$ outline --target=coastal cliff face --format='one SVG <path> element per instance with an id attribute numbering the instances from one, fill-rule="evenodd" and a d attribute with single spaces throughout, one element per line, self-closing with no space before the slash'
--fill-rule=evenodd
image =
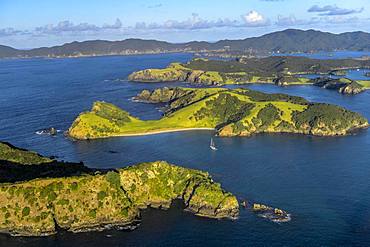
<path id="1" fill-rule="evenodd" d="M 156 103 L 160 102 L 168 104 L 163 119 L 145 121 L 132 117 L 126 112 L 116 107 L 114 111 L 108 113 L 100 110 L 107 108 L 103 105 L 114 106 L 103 102 L 96 102 L 91 112 L 80 114 L 69 130 L 69 136 L 78 139 L 91 139 L 115 136 L 138 135 L 190 129 L 208 128 L 215 129 L 219 136 L 247 136 L 259 133 L 296 133 L 323 136 L 345 135 L 354 130 L 368 127 L 368 120 L 359 114 L 334 105 L 311 103 L 302 98 L 281 94 L 267 94 L 247 89 L 239 89 L 209 88 L 205 89 L 179 88 L 171 89 L 165 88 L 152 91 L 154 92 L 144 91 L 134 98 L 140 101 Z M 118 116 L 126 116 L 126 121 L 117 121 Z"/>
<path id="2" fill-rule="evenodd" d="M 25 182 L 10 184 L 0 184 L 0 232 L 18 236 L 43 236 L 55 234 L 58 227 L 74 232 L 102 230 L 109 228 L 128 229 L 135 227 L 140 217 L 140 210 L 147 207 L 168 208 L 174 199 L 180 199 L 184 201 L 185 209 L 201 216 L 212 218 L 236 218 L 240 210 L 235 196 L 223 190 L 220 185 L 212 180 L 208 173 L 175 166 L 162 161 L 147 163 L 120 169 L 103 174 L 89 175 L 59 178 L 37 179 Z"/>

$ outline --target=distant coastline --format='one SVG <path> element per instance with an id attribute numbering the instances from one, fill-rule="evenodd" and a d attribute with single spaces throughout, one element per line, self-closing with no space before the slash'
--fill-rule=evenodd
<path id="1" fill-rule="evenodd" d="M 79 42 L 75 41 L 73 42 L 51 47 L 43 47 L 26 50 L 16 49 L 9 46 L 0 45 L 0 58 L 23 58 L 36 57 L 67 58 L 118 55 L 160 54 L 165 53 L 209 53 L 209 52 L 227 57 L 231 54 L 248 55 L 268 55 L 284 53 L 310 53 L 324 51 L 328 52 L 341 50 L 364 51 L 369 50 L 370 44 L 370 33 L 365 33 L 358 39 L 358 32 L 339 34 L 335 34 L 312 30 L 286 29 L 286 30 L 274 32 L 257 37 L 248 38 L 240 40 L 222 40 L 215 42 L 195 41 L 184 43 L 172 43 L 164 41 L 136 39 L 128 39 L 119 41 L 93 40 Z"/>

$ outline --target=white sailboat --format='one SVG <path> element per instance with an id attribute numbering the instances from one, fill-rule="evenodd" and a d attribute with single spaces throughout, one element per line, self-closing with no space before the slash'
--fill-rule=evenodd
<path id="1" fill-rule="evenodd" d="M 213 140 L 213 138 L 211 138 L 210 147 L 212 150 L 216 151 L 217 149 Z"/>

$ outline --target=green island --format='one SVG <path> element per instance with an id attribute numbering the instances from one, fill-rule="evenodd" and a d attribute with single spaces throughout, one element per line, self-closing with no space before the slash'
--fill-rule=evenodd
<path id="1" fill-rule="evenodd" d="M 120 136 L 145 135 L 168 132 L 202 129 L 210 129 L 215 130 L 218 136 L 248 136 L 259 133 L 294 133 L 324 136 L 346 135 L 355 130 L 365 128 L 369 125 L 367 119 L 359 114 L 334 105 L 307 102 L 304 98 L 282 94 L 269 94 L 247 89 L 201 88 L 162 88 L 153 91 L 143 90 L 134 100 L 152 103 L 166 102 L 168 106 L 163 117 L 158 120 L 141 120 L 112 104 L 104 102 L 95 102 L 91 110 L 80 114 L 70 127 L 68 132 L 70 137 L 77 139 L 93 139 Z"/>
<path id="2" fill-rule="evenodd" d="M 338 75 L 345 75 L 347 69 L 370 68 L 370 60 L 342 59 L 324 60 L 312 59 L 303 57 L 285 56 L 273 56 L 262 58 L 242 58 L 238 60 L 225 61 L 219 60 L 211 60 L 199 58 L 195 59 L 183 64 L 179 63 L 172 63 L 167 68 L 161 69 L 147 69 L 131 73 L 128 78 L 130 81 L 145 82 L 166 82 L 183 81 L 196 84 L 211 85 L 245 84 L 250 83 L 273 83 L 280 86 L 299 85 L 312 85 L 320 86 L 320 84 L 315 84 L 315 80 L 307 79 L 303 75 L 309 74 L 317 74 L 321 76 Z M 344 80 L 336 86 L 340 93 L 355 94 L 370 88 L 369 85 L 370 81 L 358 81 Z M 355 86 L 356 90 L 352 90 Z"/>
<path id="3" fill-rule="evenodd" d="M 5 233 L 15 236 L 44 236 L 55 234 L 59 228 L 74 232 L 93 231 L 99 231 L 112 228 L 117 229 L 132 229 L 136 227 L 140 219 L 140 210 L 149 207 L 167 209 L 174 199 L 179 199 L 183 201 L 184 209 L 196 215 L 211 218 L 237 218 L 239 213 L 239 205 L 236 197 L 222 189 L 220 184 L 214 182 L 208 173 L 172 165 L 164 161 L 150 162 L 108 171 L 95 171 L 82 165 L 69 163 L 68 166 L 76 166 L 83 172 L 79 175 L 54 174 L 55 177 L 40 178 L 44 171 L 38 169 L 46 165 L 50 170 L 55 169 L 46 163 L 40 163 L 35 159 L 34 172 L 29 176 L 15 178 L 15 182 L 7 182 L 7 174 L 0 172 L 0 233 Z M 32 156 L 36 153 L 21 150 L 24 158 L 15 160 L 4 152 L 0 152 L 0 170 L 4 171 L 9 168 L 9 162 L 13 165 L 19 165 L 24 168 L 30 168 L 33 165 L 26 161 L 28 156 Z M 19 149 L 10 146 L 16 155 Z M 29 170 L 25 169 L 22 173 L 29 173 Z"/>

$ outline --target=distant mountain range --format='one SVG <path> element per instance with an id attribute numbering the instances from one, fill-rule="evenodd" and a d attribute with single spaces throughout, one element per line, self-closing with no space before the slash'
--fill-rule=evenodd
<path id="1" fill-rule="evenodd" d="M 279 52 L 283 53 L 300 52 L 332 51 L 339 50 L 366 51 L 370 51 L 370 33 L 360 32 L 349 32 L 340 34 L 336 34 L 312 30 L 306 30 L 289 29 L 272 33 L 257 37 L 249 38 L 242 40 L 222 40 L 214 43 L 208 42 L 200 42 L 196 41 L 187 43 L 177 44 L 162 41 L 152 40 L 130 39 L 119 41 L 94 40 L 90 41 L 66 43 L 66 44 L 59 46 L 37 48 L 29 50 L 20 50 L 5 46 L 0 46 L 0 58 L 15 57 L 69 57 L 90 56 L 113 55 L 148 54 L 178 52 L 235 51 L 243 52 L 264 53 Z"/>

